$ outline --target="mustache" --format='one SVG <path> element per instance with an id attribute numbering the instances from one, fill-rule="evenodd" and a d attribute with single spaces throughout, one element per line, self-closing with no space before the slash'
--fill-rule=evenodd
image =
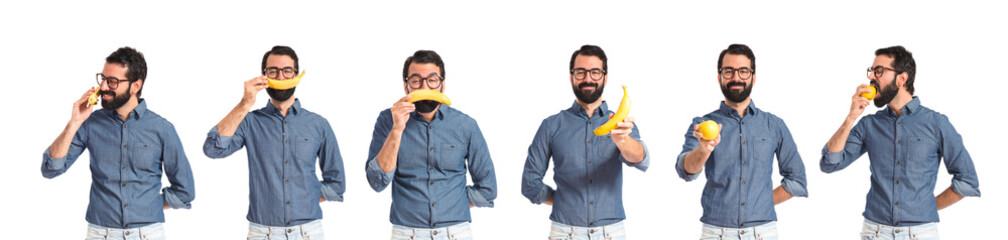
<path id="1" fill-rule="evenodd" d="M 581 88 L 590 86 L 596 88 L 596 89 L 598 88 L 598 84 L 593 82 L 586 82 L 578 84 L 578 89 L 582 89 Z"/>
<path id="2" fill-rule="evenodd" d="M 726 85 L 727 88 L 734 87 L 732 86 L 737 86 L 746 87 L 746 83 L 744 82 L 738 82 L 732 81 L 734 82 L 728 82 Z"/>
<path id="3" fill-rule="evenodd" d="M 103 95 L 107 94 L 112 96 L 113 97 L 117 96 L 115 95 L 117 94 L 113 91 L 107 90 L 109 91 L 99 91 L 99 95 Z"/>

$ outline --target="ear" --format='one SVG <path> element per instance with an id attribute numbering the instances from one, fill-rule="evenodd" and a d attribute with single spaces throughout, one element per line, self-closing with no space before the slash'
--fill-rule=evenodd
<path id="1" fill-rule="evenodd" d="M 904 87 L 906 83 L 908 77 L 908 73 L 907 72 L 903 72 L 896 76 L 896 82 L 899 88 L 900 87 Z"/>
<path id="2" fill-rule="evenodd" d="M 408 87 L 407 82 L 404 81 L 403 84 L 403 89 L 406 94 L 409 94 L 409 90 Z"/>
<path id="3" fill-rule="evenodd" d="M 131 94 L 135 94 L 140 91 L 144 83 L 144 79 L 138 79 L 138 80 L 131 83 L 132 87 Z"/>

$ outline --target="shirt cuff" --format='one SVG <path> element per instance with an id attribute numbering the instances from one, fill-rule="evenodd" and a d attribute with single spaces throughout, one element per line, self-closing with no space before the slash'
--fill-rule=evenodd
<path id="1" fill-rule="evenodd" d="M 699 172 L 695 174 L 690 174 L 685 171 L 684 164 L 684 159 L 688 152 L 684 153 L 682 153 L 677 157 L 676 166 L 675 166 L 677 174 L 679 175 L 679 177 L 687 181 L 687 182 L 692 181 L 698 178 Z"/>
<path id="2" fill-rule="evenodd" d="M 968 183 L 967 182 L 955 179 L 952 179 L 952 183 L 951 186 L 954 191 L 960 195 L 967 197 L 980 197 L 980 192 L 978 187 L 973 186 Z"/>
<path id="3" fill-rule="evenodd" d="M 343 195 L 338 193 L 324 182 L 322 182 L 321 187 L 321 194 L 325 201 L 330 201 L 343 202 Z"/>
<path id="4" fill-rule="evenodd" d="M 166 187 L 162 188 L 162 192 L 164 203 L 173 209 L 178 209 L 182 208 L 187 209 L 191 209 L 191 204 L 189 203 L 185 203 L 172 193 L 168 190 L 170 189 Z"/>
<path id="5" fill-rule="evenodd" d="M 642 172 L 646 171 L 649 166 L 650 160 L 650 155 L 647 146 L 643 141 L 640 140 L 636 140 L 642 145 L 644 157 L 643 158 L 640 162 L 636 163 L 632 163 L 623 158 L 622 154 L 619 155 L 619 157 L 623 162 L 629 166 L 636 168 L 642 171 Z"/>
<path id="6" fill-rule="evenodd" d="M 786 191 L 790 194 L 795 197 L 808 197 L 807 188 L 795 180 L 787 179 L 781 179 L 781 185 L 785 191 Z"/>
<path id="7" fill-rule="evenodd" d="M 550 198 L 554 196 L 555 192 L 555 190 L 548 186 L 544 184 L 543 183 L 541 190 L 534 196 L 533 203 L 537 204 L 541 204 L 546 202 L 550 200 Z"/>
<path id="8" fill-rule="evenodd" d="M 376 158 L 368 159 L 366 169 L 370 174 L 368 174 L 368 179 L 372 186 L 376 191 L 380 191 L 385 186 L 390 183 L 394 176 L 395 171 L 385 172 L 381 168 Z M 376 177 L 378 179 L 372 179 L 372 176 Z M 383 186 L 379 188 L 374 188 L 377 186 Z"/>
<path id="9" fill-rule="evenodd" d="M 466 186 L 466 190 L 468 197 L 469 204 L 470 204 L 476 207 L 486 207 L 490 208 L 494 207 L 493 201 L 489 201 L 478 192 L 477 190 L 470 186 Z"/>
<path id="10" fill-rule="evenodd" d="M 215 149 L 216 148 L 225 148 L 227 147 L 229 142 L 233 136 L 224 136 L 219 134 L 218 128 L 215 125 L 208 134 L 208 138 L 212 139 L 214 144 Z"/>
<path id="11" fill-rule="evenodd" d="M 825 145 L 822 150 L 823 160 L 824 163 L 831 165 L 839 164 L 842 160 L 844 152 L 842 149 L 840 152 L 829 152 L 827 147 Z"/>
<path id="12" fill-rule="evenodd" d="M 62 169 L 63 169 L 66 163 L 66 160 L 67 156 L 65 155 L 64 157 L 58 158 L 53 158 L 51 157 L 49 148 L 47 147 L 43 155 L 43 166 L 51 170 Z"/>

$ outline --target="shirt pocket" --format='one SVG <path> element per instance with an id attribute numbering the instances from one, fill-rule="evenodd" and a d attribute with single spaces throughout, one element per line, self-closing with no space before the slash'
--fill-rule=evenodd
<path id="1" fill-rule="evenodd" d="M 320 143 L 314 138 L 309 137 L 295 136 L 294 139 L 295 158 L 299 161 L 314 161 L 317 155 L 319 148 Z"/>
<path id="2" fill-rule="evenodd" d="M 161 150 L 159 146 L 148 142 L 138 141 L 131 143 L 132 146 L 130 154 L 130 160 L 134 166 L 143 169 L 157 168 L 156 166 L 160 165 L 161 155 Z"/>
<path id="3" fill-rule="evenodd" d="M 920 137 L 910 136 L 905 139 L 906 154 L 904 155 L 911 161 L 915 163 L 923 163 L 933 159 L 938 159 L 938 147 L 935 140 L 929 137 Z"/>
<path id="4" fill-rule="evenodd" d="M 772 160 L 776 149 L 776 145 L 769 137 L 757 136 L 756 137 L 752 137 L 747 140 L 752 150 L 753 161 L 762 162 Z"/>
<path id="5" fill-rule="evenodd" d="M 464 170 L 466 153 L 467 152 L 463 145 L 458 143 L 450 143 L 446 144 L 440 144 L 440 155 L 438 161 L 439 168 L 446 170 Z"/>

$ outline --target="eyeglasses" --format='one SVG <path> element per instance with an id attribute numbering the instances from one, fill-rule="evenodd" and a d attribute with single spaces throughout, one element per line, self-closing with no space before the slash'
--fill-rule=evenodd
<path id="1" fill-rule="evenodd" d="M 724 67 L 719 70 L 719 74 L 721 75 L 723 79 L 729 79 L 733 78 L 737 73 L 741 80 L 746 80 L 750 78 L 754 72 L 754 70 L 747 67 L 736 69 L 729 67 Z"/>
<path id="2" fill-rule="evenodd" d="M 275 79 L 279 78 L 280 73 L 282 73 L 285 78 L 292 78 L 296 75 L 297 71 L 292 67 L 286 67 L 282 68 L 274 67 L 269 67 L 264 70 L 264 72 L 268 78 Z"/>
<path id="3" fill-rule="evenodd" d="M 439 88 L 443 80 L 440 76 L 432 74 L 431 76 L 426 77 L 422 77 L 418 75 L 413 75 L 408 77 L 406 81 L 411 89 L 417 89 L 422 88 L 422 84 L 426 83 L 426 84 L 430 89 L 434 89 Z"/>
<path id="4" fill-rule="evenodd" d="M 877 66 L 873 67 L 868 67 L 867 71 L 869 78 L 873 73 L 876 78 L 881 78 L 885 71 L 887 70 L 894 71 L 895 73 L 896 70 L 892 68 L 881 66 Z"/>
<path id="5" fill-rule="evenodd" d="M 124 81 L 131 82 L 133 82 L 128 79 L 126 79 L 122 80 L 115 77 L 107 77 L 105 76 L 101 73 L 97 73 L 96 76 L 96 81 L 99 86 L 101 86 L 103 81 L 107 83 L 110 89 L 117 89 L 119 83 Z"/>
<path id="6" fill-rule="evenodd" d="M 598 68 L 587 69 L 581 68 L 576 68 L 570 71 L 576 80 L 584 80 L 589 73 L 592 80 L 597 81 L 601 80 L 606 73 L 607 72 Z"/>

